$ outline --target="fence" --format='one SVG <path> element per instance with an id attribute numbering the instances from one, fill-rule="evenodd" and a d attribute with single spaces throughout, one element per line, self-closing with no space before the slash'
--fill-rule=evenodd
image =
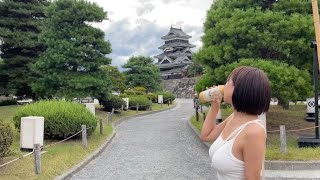
<path id="1" fill-rule="evenodd" d="M 27 157 L 33 154 L 34 154 L 34 166 L 35 174 L 37 174 L 37 175 L 41 173 L 41 149 L 40 144 L 34 144 L 34 147 L 32 151 L 5 163 L 0 165 L 0 168 L 4 167 L 15 162 L 19 160 Z M 43 150 L 47 149 L 53 146 L 57 145 L 70 139 L 80 134 L 81 132 L 82 136 L 82 144 L 84 148 L 88 148 L 87 134 L 87 130 L 92 128 L 95 126 L 87 127 L 85 126 L 87 125 L 81 125 L 81 130 L 71 136 L 66 138 L 62 140 L 42 147 Z M 106 124 L 110 124 L 112 117 L 113 116 L 115 111 L 120 112 L 124 110 L 123 104 L 122 107 L 115 110 L 113 107 L 111 112 L 108 112 L 108 114 L 106 118 Z M 142 106 L 138 104 L 134 106 L 130 106 L 129 109 L 135 108 L 137 113 L 140 109 L 144 108 L 149 107 L 149 110 L 152 110 L 152 101 L 150 106 Z M 99 130 L 101 135 L 102 135 L 104 130 L 103 123 L 103 119 L 99 119 L 97 122 L 99 125 Z M 161 108 L 163 104 L 161 102 Z M 169 102 L 168 105 L 169 107 Z"/>
<path id="2" fill-rule="evenodd" d="M 279 133 L 280 135 L 280 149 L 281 153 L 286 154 L 287 152 L 287 138 L 286 134 L 290 132 L 299 132 L 308 130 L 318 128 L 316 127 L 320 127 L 320 126 L 315 126 L 307 128 L 296 129 L 286 130 L 286 129 L 285 125 L 280 125 L 278 130 L 267 131 L 267 133 Z M 199 121 L 199 114 L 202 118 L 204 122 L 206 117 L 205 111 L 204 113 L 201 105 L 200 107 L 200 111 L 202 112 L 199 112 L 199 108 L 196 108 L 195 117 L 196 115 L 196 121 Z"/>

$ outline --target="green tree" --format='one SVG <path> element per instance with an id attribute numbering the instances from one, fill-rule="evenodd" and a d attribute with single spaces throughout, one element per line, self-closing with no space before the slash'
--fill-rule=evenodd
<path id="1" fill-rule="evenodd" d="M 212 73 L 204 75 L 196 86 L 196 90 L 199 92 L 205 90 L 205 87 L 209 87 L 213 85 L 224 84 L 232 70 L 240 66 L 249 66 L 256 67 L 264 71 L 267 75 L 269 79 L 271 85 L 272 91 L 272 97 L 278 98 L 279 102 L 285 109 L 289 108 L 289 100 L 294 101 L 304 99 L 308 97 L 312 96 L 312 90 L 313 90 L 310 76 L 308 71 L 304 70 L 300 70 L 292 66 L 288 66 L 287 64 L 279 62 L 262 60 L 263 59 L 243 59 L 243 60 L 226 65 L 223 65 L 218 68 L 214 69 Z"/>
<path id="2" fill-rule="evenodd" d="M 113 92 L 114 91 L 119 91 L 124 92 L 125 89 L 127 89 L 125 83 L 126 82 L 125 75 L 119 71 L 117 67 L 111 66 L 102 66 L 103 71 L 106 73 L 109 78 L 111 82 Z"/>
<path id="3" fill-rule="evenodd" d="M 35 65 L 34 69 L 40 77 L 37 81 L 33 83 L 32 88 L 42 96 L 54 96 L 70 98 L 91 96 L 99 98 L 105 98 L 110 92 L 108 76 L 103 71 L 101 66 L 110 64 L 111 60 L 104 55 L 111 53 L 111 46 L 109 42 L 104 40 L 104 32 L 99 29 L 92 27 L 89 23 L 100 22 L 107 18 L 107 14 L 97 4 L 82 0 L 56 0 L 46 10 L 47 19 L 45 20 L 43 30 L 40 37 L 41 41 L 46 44 L 47 49 Z"/>
<path id="4" fill-rule="evenodd" d="M 198 62 L 194 62 L 189 66 L 188 67 L 186 73 L 187 77 L 195 77 L 201 75 L 202 75 L 203 71 L 203 67 Z"/>
<path id="5" fill-rule="evenodd" d="M 39 54 L 45 50 L 45 46 L 40 42 L 38 41 L 38 37 L 41 31 L 40 28 L 42 22 L 45 17 L 44 12 L 45 7 L 49 4 L 47 0 L 26 0 L 22 1 L 14 0 L 2 0 L 0 3 L 0 46 L 1 58 L 3 59 L 4 63 L 0 72 L 0 89 L 3 89 L 7 93 L 13 93 L 19 96 L 23 95 L 32 96 L 31 82 L 36 80 L 35 74 L 31 70 L 31 65 L 36 62 L 39 57 Z"/>
<path id="6" fill-rule="evenodd" d="M 314 39 L 314 33 L 313 22 L 311 14 L 311 2 L 307 0 L 290 0 L 286 1 L 264 0 L 217 0 L 208 11 L 206 21 L 204 25 L 205 34 L 202 38 L 203 46 L 195 56 L 198 61 L 207 66 L 214 68 L 237 61 L 243 58 L 267 59 L 284 62 L 290 65 L 293 65 L 300 69 L 306 69 L 312 72 L 312 50 L 309 43 Z"/>
<path id="7" fill-rule="evenodd" d="M 126 83 L 128 87 L 133 88 L 139 86 L 145 87 L 148 92 L 154 92 L 160 90 L 161 79 L 160 78 L 160 71 L 158 67 L 154 64 L 153 63 L 153 59 L 149 57 L 140 56 L 134 57 L 134 56 L 129 59 L 127 63 L 122 66 L 123 68 L 127 68 L 128 69 L 124 72 L 126 76 Z"/>

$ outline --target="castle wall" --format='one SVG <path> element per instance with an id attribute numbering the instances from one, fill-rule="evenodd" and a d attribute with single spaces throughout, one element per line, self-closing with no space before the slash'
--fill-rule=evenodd
<path id="1" fill-rule="evenodd" d="M 178 79 L 162 80 L 162 84 L 165 90 L 173 93 L 174 95 L 175 93 L 176 98 L 185 98 L 189 99 L 193 98 L 193 93 L 194 87 L 198 79 L 196 78 L 181 78 L 183 79 Z"/>

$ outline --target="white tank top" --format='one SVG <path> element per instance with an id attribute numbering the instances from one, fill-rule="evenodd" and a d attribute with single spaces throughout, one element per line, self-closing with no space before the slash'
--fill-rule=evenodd
<path id="1" fill-rule="evenodd" d="M 221 136 L 222 132 L 220 135 L 216 140 L 211 146 L 209 150 L 209 155 L 212 161 L 212 166 L 217 172 L 218 180 L 240 180 L 245 179 L 244 172 L 244 162 L 236 158 L 232 153 L 232 149 L 234 142 L 236 138 L 242 131 L 246 126 L 250 124 L 255 123 L 260 125 L 265 129 L 261 121 L 262 120 L 257 119 L 259 120 L 250 121 L 240 126 L 232 132 L 226 140 L 223 140 Z"/>

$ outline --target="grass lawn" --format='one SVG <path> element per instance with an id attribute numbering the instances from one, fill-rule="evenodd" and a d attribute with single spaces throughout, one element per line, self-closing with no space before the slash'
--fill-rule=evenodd
<path id="1" fill-rule="evenodd" d="M 33 154 L 23 159 L 19 160 L 0 169 L 0 174 L 1 180 L 26 179 L 52 179 L 57 176 L 65 172 L 72 167 L 84 159 L 104 143 L 107 138 L 111 135 L 113 130 L 111 125 L 107 125 L 104 120 L 104 131 L 103 135 L 100 135 L 98 125 L 95 131 L 88 139 L 88 145 L 87 149 L 82 148 L 81 140 L 75 140 L 71 139 L 60 144 L 44 149 L 44 151 L 48 151 L 42 155 L 41 164 L 41 174 L 37 176 L 34 173 L 34 163 Z M 20 152 L 19 135 L 18 130 L 15 130 L 15 139 L 13 144 L 11 147 L 11 153 L 6 157 L 0 159 L 0 164 L 20 156 L 27 152 Z M 18 106 L 5 106 L 0 108 L 0 119 L 1 119 L 10 123 L 13 125 L 12 118 L 15 112 L 18 108 Z M 139 111 L 138 113 L 135 111 L 125 111 L 120 114 L 114 114 L 111 121 L 115 121 L 119 119 L 127 116 L 131 116 L 137 114 L 141 114 L 150 111 Z M 105 119 L 108 113 L 99 108 L 96 108 L 96 116 L 99 118 Z M 153 110 L 165 109 L 174 106 L 172 105 L 169 106 L 165 105 L 161 108 L 161 105 L 153 104 Z M 55 142 L 45 140 L 44 144 L 45 146 Z"/>
<path id="2" fill-rule="evenodd" d="M 298 136 L 306 134 L 314 134 L 314 129 L 311 130 L 291 133 L 287 133 L 287 154 L 282 154 L 280 151 L 280 137 L 279 133 L 268 133 L 267 138 L 267 144 L 266 159 L 269 160 L 320 160 L 320 148 L 298 148 Z M 269 111 L 267 114 L 267 130 L 270 131 L 275 130 L 279 130 L 279 125 L 286 125 L 286 130 L 295 129 L 299 129 L 314 126 L 314 122 L 308 122 L 304 120 L 306 109 L 305 105 L 291 105 L 289 110 L 284 110 L 279 106 L 271 106 Z M 202 126 L 203 121 L 201 119 L 198 123 L 194 116 L 191 119 L 192 124 L 200 131 Z M 224 119 L 232 113 L 232 108 L 222 109 L 222 118 Z"/>

